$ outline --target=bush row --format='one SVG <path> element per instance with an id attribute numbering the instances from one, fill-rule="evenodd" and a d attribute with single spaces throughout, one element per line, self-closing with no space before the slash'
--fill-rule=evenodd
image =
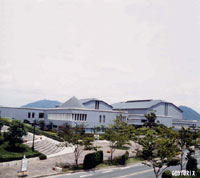
<path id="1" fill-rule="evenodd" d="M 116 157 L 113 159 L 112 164 L 119 165 L 117 164 L 121 165 L 125 165 L 127 160 L 128 160 L 129 156 L 129 152 L 127 150 L 124 155 L 117 157 Z"/>
<path id="2" fill-rule="evenodd" d="M 83 167 L 84 169 L 88 169 L 96 167 L 97 165 L 103 162 L 103 151 L 96 151 L 98 152 L 91 153 L 86 155 L 84 159 Z"/>
<path id="3" fill-rule="evenodd" d="M 21 144 L 17 144 L 17 146 L 15 150 L 18 150 L 16 151 L 15 152 L 11 150 L 9 145 L 8 142 L 4 142 L 1 146 L 0 144 L 0 162 L 4 162 L 16 160 L 21 160 L 23 157 L 25 153 L 27 159 L 28 158 L 37 157 L 41 155 L 41 153 L 36 151 L 33 152 L 30 147 L 29 147 L 26 145 Z"/>
<path id="4" fill-rule="evenodd" d="M 41 134 L 49 138 L 51 138 L 58 141 L 63 141 L 63 140 L 54 134 L 51 134 L 44 131 L 39 130 L 41 129 L 35 128 L 35 134 L 37 135 L 41 135 Z M 10 125 L 12 121 L 12 119 L 4 118 L 0 118 L 0 122 L 1 120 L 4 126 L 5 125 L 10 126 Z M 24 123 L 26 130 L 31 133 L 34 133 L 34 127 L 28 124 L 29 123 Z"/>

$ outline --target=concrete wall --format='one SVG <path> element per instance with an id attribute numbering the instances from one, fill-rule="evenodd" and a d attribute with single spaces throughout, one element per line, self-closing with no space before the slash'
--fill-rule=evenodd
<path id="1" fill-rule="evenodd" d="M 155 107 L 152 108 L 155 112 L 157 116 L 166 116 L 173 117 L 175 119 L 183 119 L 182 112 L 172 104 L 168 103 L 167 102 L 166 108 L 165 107 L 165 103 L 160 103 L 160 104 L 155 106 Z M 165 109 L 168 109 L 167 110 L 167 112 L 165 112 Z"/>
<path id="2" fill-rule="evenodd" d="M 107 126 L 112 123 L 116 116 L 120 114 L 120 112 L 107 111 L 91 110 L 67 109 L 60 110 L 60 109 L 58 110 L 49 110 L 45 111 L 47 118 L 45 118 L 45 122 L 48 123 L 52 122 L 53 124 L 57 125 L 61 125 L 67 122 L 68 121 L 58 120 L 49 120 L 48 115 L 48 114 L 53 113 L 61 114 L 65 113 L 82 114 L 86 114 L 87 116 L 87 117 L 86 121 L 81 121 L 73 120 L 71 123 L 83 124 L 87 127 L 85 128 L 90 128 L 99 127 L 103 125 L 103 126 Z M 101 118 L 101 123 L 100 120 L 100 116 Z M 104 123 L 104 119 L 105 117 L 105 121 Z"/>
<path id="3" fill-rule="evenodd" d="M 44 113 L 44 111 L 42 110 L 35 109 L 19 108 L 14 108 L 4 107 L 0 107 L 0 117 L 4 117 L 13 119 L 20 120 L 23 122 L 25 119 L 30 121 L 32 124 L 35 119 L 38 120 L 39 118 L 39 113 Z M 28 113 L 30 112 L 31 117 L 29 119 L 28 117 Z M 34 118 L 32 117 L 32 113 L 34 113 Z"/>

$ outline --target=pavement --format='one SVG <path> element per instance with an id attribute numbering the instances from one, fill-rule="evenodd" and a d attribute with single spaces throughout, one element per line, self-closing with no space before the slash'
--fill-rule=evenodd
<path id="1" fill-rule="evenodd" d="M 46 177 L 46 175 L 56 174 L 55 173 L 57 172 L 51 169 L 57 165 L 55 164 L 64 163 L 74 164 L 74 155 L 73 153 L 69 153 L 67 154 L 58 155 L 54 157 L 49 157 L 45 160 L 38 160 L 28 161 L 28 178 L 31 177 L 42 177 L 40 176 Z M 21 167 L 21 164 L 17 165 L 14 165 L 5 167 L 1 167 L 0 165 L 0 178 L 12 178 L 17 177 L 17 171 L 19 171 Z M 94 145 L 101 146 L 100 150 L 103 150 L 104 154 L 104 160 L 107 160 L 109 156 L 110 158 L 110 153 L 106 153 L 109 149 L 109 143 L 106 141 L 95 141 Z M 81 155 L 79 159 L 79 164 L 83 163 L 84 158 L 86 154 L 91 153 L 91 151 L 84 151 Z M 125 152 L 125 150 L 117 150 L 114 152 L 114 156 L 118 156 L 124 154 Z M 135 149 L 135 145 L 133 142 L 133 145 L 129 151 L 130 155 L 132 155 L 132 151 Z"/>
<path id="2" fill-rule="evenodd" d="M 131 165 L 123 167 L 119 167 L 103 169 L 96 170 L 90 171 L 84 171 L 75 173 L 71 173 L 46 177 L 49 178 L 82 178 L 86 177 L 104 178 L 145 178 L 151 178 L 155 177 L 155 175 L 152 168 L 147 166 L 140 163 L 139 164 Z M 172 170 L 180 170 L 180 166 L 174 166 L 167 169 Z M 200 167 L 200 156 L 198 153 L 197 157 L 198 163 L 198 167 Z"/>

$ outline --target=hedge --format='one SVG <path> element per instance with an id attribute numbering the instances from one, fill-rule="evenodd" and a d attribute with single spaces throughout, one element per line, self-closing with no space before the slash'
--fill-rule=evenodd
<path id="1" fill-rule="evenodd" d="M 84 169 L 88 169 L 96 167 L 97 165 L 103 162 L 103 151 L 96 151 L 98 152 L 91 153 L 86 155 L 84 159 L 83 166 Z"/>
<path id="2" fill-rule="evenodd" d="M 37 151 L 32 152 L 31 148 L 26 145 L 22 144 L 17 144 L 18 148 L 20 148 L 24 151 L 19 152 L 9 151 L 6 149 L 9 147 L 8 142 L 4 142 L 1 146 L 0 144 L 0 162 L 4 162 L 16 160 L 21 160 L 25 154 L 27 159 L 28 158 L 37 157 L 41 155 L 41 153 Z"/>
<path id="3" fill-rule="evenodd" d="M 125 165 L 127 160 L 128 160 L 129 156 L 129 152 L 127 150 L 124 155 L 117 157 L 114 158 L 112 162 L 112 164 L 116 164 L 116 165 L 120 164 L 121 165 Z"/>
<path id="4" fill-rule="evenodd" d="M 162 178 L 172 178 L 172 174 L 170 170 L 167 170 L 162 173 Z"/>

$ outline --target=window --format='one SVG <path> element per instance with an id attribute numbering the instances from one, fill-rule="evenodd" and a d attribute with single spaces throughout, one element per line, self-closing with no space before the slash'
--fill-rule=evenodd
<path id="1" fill-rule="evenodd" d="M 87 114 L 85 114 L 85 122 L 87 119 Z"/>
<path id="2" fill-rule="evenodd" d="M 95 101 L 95 109 L 99 109 L 99 101 Z"/>
<path id="3" fill-rule="evenodd" d="M 31 118 L 31 114 L 32 113 L 28 112 L 28 118 Z"/>
<path id="4" fill-rule="evenodd" d="M 44 113 L 39 113 L 39 118 L 44 118 Z"/>
<path id="5" fill-rule="evenodd" d="M 99 119 L 100 124 L 101 122 L 102 116 L 100 114 Z"/>
<path id="6" fill-rule="evenodd" d="M 33 119 L 35 117 L 35 113 L 33 111 L 32 116 Z"/>
<path id="7" fill-rule="evenodd" d="M 168 113 L 168 103 L 165 103 L 165 114 L 167 117 Z"/>
<path id="8" fill-rule="evenodd" d="M 103 115 L 103 123 L 105 123 L 105 115 Z"/>

